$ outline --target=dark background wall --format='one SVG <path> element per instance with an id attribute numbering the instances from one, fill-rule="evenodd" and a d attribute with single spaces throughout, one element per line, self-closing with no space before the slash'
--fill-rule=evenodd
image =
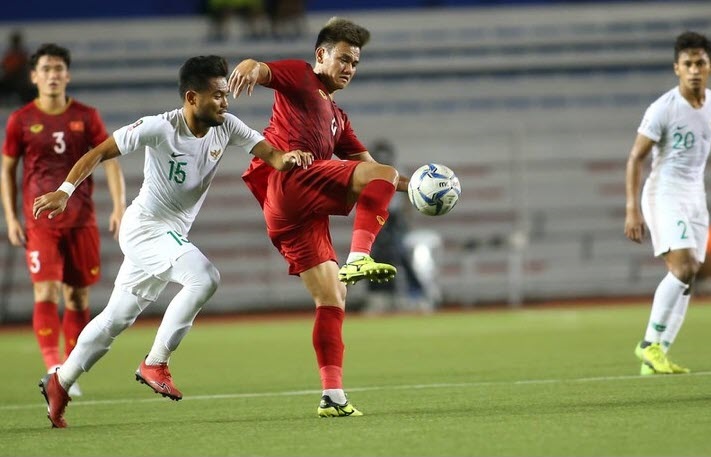
<path id="1" fill-rule="evenodd" d="M 47 0 L 23 0 L 5 2 L 0 10 L 0 22 L 20 20 L 46 20 L 90 18 L 137 17 L 171 15 L 192 15 L 204 13 L 206 0 L 147 0 L 128 2 L 113 1 L 75 0 L 68 2 L 59 2 Z M 381 9 L 404 8 L 475 6 L 499 6 L 533 4 L 591 3 L 602 3 L 600 2 L 536 0 L 341 0 L 337 2 L 330 0 L 310 0 L 306 2 L 308 11 Z M 615 1 L 608 0 L 608 4 Z"/>

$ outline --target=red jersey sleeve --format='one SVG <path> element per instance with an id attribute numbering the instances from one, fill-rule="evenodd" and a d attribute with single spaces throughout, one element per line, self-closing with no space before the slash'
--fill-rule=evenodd
<path id="1" fill-rule="evenodd" d="M 268 62 L 266 63 L 270 70 L 271 76 L 270 81 L 264 86 L 286 94 L 297 92 L 304 86 L 306 75 L 312 74 L 312 68 L 308 62 L 301 60 L 290 59 Z"/>
<path id="2" fill-rule="evenodd" d="M 340 158 L 345 160 L 352 159 L 354 155 L 367 151 L 367 149 L 360 141 L 357 137 L 345 112 L 339 108 L 338 108 L 343 118 L 343 131 L 339 138 L 337 143 L 335 146 L 334 154 Z"/>
<path id="3" fill-rule="evenodd" d="M 9 116 L 6 125 L 6 133 L 3 145 L 2 153 L 8 156 L 17 158 L 21 155 L 23 150 L 22 137 L 22 130 L 20 120 L 16 111 Z"/>

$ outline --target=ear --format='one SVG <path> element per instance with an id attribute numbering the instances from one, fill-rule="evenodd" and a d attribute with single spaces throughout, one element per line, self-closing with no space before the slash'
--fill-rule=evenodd
<path id="1" fill-rule="evenodd" d="M 679 65 L 676 61 L 673 65 L 674 72 L 676 76 L 680 76 L 679 71 Z"/>
<path id="2" fill-rule="evenodd" d="M 190 105 L 195 105 L 196 103 L 197 96 L 197 92 L 196 92 L 192 90 L 187 90 L 184 97 L 185 98 L 185 102 L 189 104 Z"/>
<path id="3" fill-rule="evenodd" d="M 315 54 L 317 63 L 322 64 L 324 59 L 324 55 L 326 51 L 327 50 L 323 47 L 319 47 L 318 49 L 317 47 Z"/>

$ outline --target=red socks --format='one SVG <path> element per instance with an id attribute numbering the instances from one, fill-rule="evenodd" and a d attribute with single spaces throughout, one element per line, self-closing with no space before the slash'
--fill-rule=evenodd
<path id="1" fill-rule="evenodd" d="M 335 306 L 320 306 L 316 308 L 316 313 L 312 337 L 313 345 L 316 353 L 320 374 L 323 389 L 342 389 L 342 373 L 344 346 L 342 339 L 342 326 L 345 314 L 344 310 Z"/>
<path id="2" fill-rule="evenodd" d="M 71 352 L 76 345 L 78 337 L 82 330 L 90 320 L 90 311 L 88 308 L 84 310 L 70 310 L 65 308 L 63 316 L 62 326 L 63 328 L 65 348 L 65 358 L 68 357 Z"/>
<path id="3" fill-rule="evenodd" d="M 392 198 L 395 192 L 395 187 L 391 182 L 381 179 L 375 179 L 366 185 L 358 198 L 356 206 L 350 252 L 355 252 L 370 253 L 372 246 L 377 235 L 388 218 L 389 213 L 387 209 Z"/>
<path id="4" fill-rule="evenodd" d="M 47 302 L 35 302 L 33 314 L 33 328 L 47 369 L 62 363 L 59 351 L 59 344 L 60 332 L 63 331 L 65 343 L 65 356 L 68 356 L 75 346 L 79 334 L 89 321 L 90 315 L 90 309 L 78 311 L 70 310 L 65 308 L 63 318 L 61 322 L 57 310 L 57 303 Z"/>
<path id="5" fill-rule="evenodd" d="M 36 302 L 34 306 L 32 323 L 35 335 L 37 340 L 47 369 L 55 365 L 59 365 L 61 361 L 59 354 L 59 341 L 61 325 L 57 309 L 57 304 L 50 302 Z"/>

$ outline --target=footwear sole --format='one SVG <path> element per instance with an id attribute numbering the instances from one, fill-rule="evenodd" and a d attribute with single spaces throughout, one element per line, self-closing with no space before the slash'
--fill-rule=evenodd
<path id="1" fill-rule="evenodd" d="M 172 400 L 177 401 L 181 400 L 183 398 L 171 394 L 159 391 L 154 388 L 141 376 L 137 373 L 136 372 L 135 377 L 136 381 L 147 386 L 157 394 L 159 394 L 163 396 Z"/>
<path id="2" fill-rule="evenodd" d="M 348 417 L 359 417 L 363 415 L 362 413 L 340 414 L 337 412 L 318 411 L 318 416 L 321 418 L 327 418 Z"/>
<path id="3" fill-rule="evenodd" d="M 355 285 L 358 281 L 366 279 L 372 282 L 382 283 L 383 282 L 387 282 L 394 278 L 397 275 L 394 273 L 390 274 L 386 274 L 385 270 L 381 271 L 380 270 L 372 272 L 363 274 L 359 276 L 347 278 L 345 277 L 339 277 L 339 281 L 346 284 L 351 285 Z"/>

